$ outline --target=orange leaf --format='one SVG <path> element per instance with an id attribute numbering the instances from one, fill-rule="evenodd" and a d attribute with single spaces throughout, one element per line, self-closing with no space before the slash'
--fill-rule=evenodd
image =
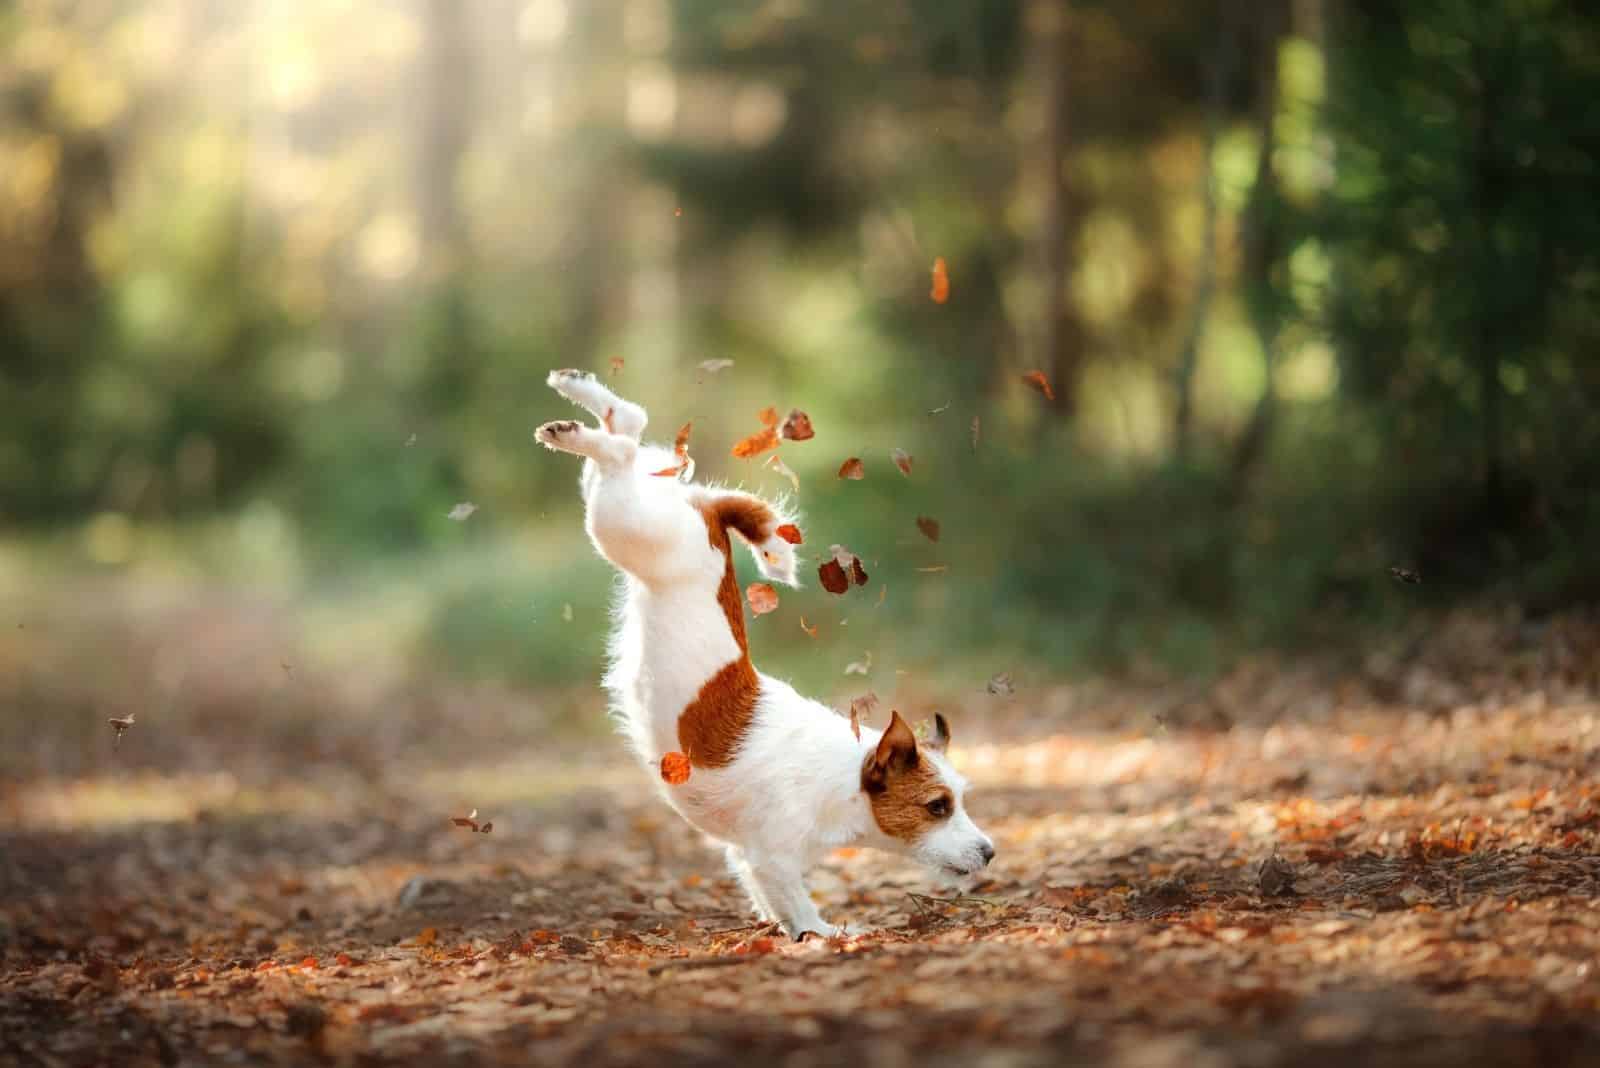
<path id="1" fill-rule="evenodd" d="M 799 620 L 801 628 L 812 638 L 816 638 L 818 633 L 818 629 L 816 625 L 808 625 L 803 615 Z"/>
<path id="2" fill-rule="evenodd" d="M 798 441 L 808 440 L 814 437 L 815 433 L 808 415 L 800 409 L 796 408 L 791 410 L 781 426 L 780 433 L 783 438 Z"/>
<path id="3" fill-rule="evenodd" d="M 746 596 L 753 613 L 758 616 L 775 611 L 779 605 L 779 599 L 777 593 L 771 585 L 763 583 L 751 583 L 746 590 Z"/>
<path id="4" fill-rule="evenodd" d="M 824 589 L 833 594 L 842 595 L 848 590 L 850 583 L 845 571 L 837 560 L 829 559 L 819 566 L 818 571 L 819 579 Z"/>
<path id="5" fill-rule="evenodd" d="M 943 304 L 949 299 L 950 291 L 950 285 L 946 262 L 943 257 L 937 257 L 934 262 L 932 270 L 932 285 L 929 297 L 936 303 Z"/>
<path id="6" fill-rule="evenodd" d="M 317 969 L 319 965 L 317 957 L 311 956 L 307 956 L 300 962 L 299 967 L 303 969 L 312 970 Z"/>
<path id="7" fill-rule="evenodd" d="M 775 532 L 778 537 L 791 544 L 802 544 L 803 541 L 801 532 L 797 526 L 793 524 L 783 524 L 776 528 Z"/>
<path id="8" fill-rule="evenodd" d="M 671 785 L 681 785 L 689 779 L 691 772 L 691 766 L 689 758 L 680 752 L 670 752 L 663 755 L 660 764 L 660 772 L 664 781 Z"/>
<path id="9" fill-rule="evenodd" d="M 838 475 L 839 479 L 860 480 L 864 479 L 864 465 L 859 457 L 850 457 L 840 467 Z"/>
<path id="10" fill-rule="evenodd" d="M 903 474 L 909 477 L 912 472 L 913 458 L 902 449 L 896 448 L 891 451 L 891 457 L 896 466 L 901 470 Z"/>
<path id="11" fill-rule="evenodd" d="M 1056 398 L 1050 383 L 1043 372 L 1039 370 L 1034 370 L 1023 375 L 1022 380 L 1042 393 L 1046 399 L 1053 402 Z"/>
<path id="12" fill-rule="evenodd" d="M 764 427 L 775 428 L 779 425 L 779 418 L 775 407 L 769 406 L 758 412 L 758 418 Z"/>
<path id="13" fill-rule="evenodd" d="M 932 517 L 918 516 L 915 521 L 918 528 L 929 540 L 937 543 L 940 538 L 940 522 Z"/>
<path id="14" fill-rule="evenodd" d="M 624 358 L 620 357 L 611 357 L 609 361 L 610 369 L 610 374 L 613 376 L 621 372 L 625 364 Z"/>
<path id="15" fill-rule="evenodd" d="M 747 437 L 735 444 L 732 450 L 732 455 L 740 459 L 753 457 L 778 446 L 780 440 L 777 430 L 770 426 L 763 430 Z"/>
<path id="16" fill-rule="evenodd" d="M 653 476 L 664 477 L 674 477 L 686 470 L 692 470 L 692 462 L 689 457 L 688 446 L 692 424 L 692 420 L 683 425 L 677 433 L 674 443 L 674 454 L 679 462 L 675 465 L 652 473 Z"/>

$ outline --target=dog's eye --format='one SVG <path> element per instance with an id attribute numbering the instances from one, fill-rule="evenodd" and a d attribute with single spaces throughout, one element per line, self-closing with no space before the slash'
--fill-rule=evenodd
<path id="1" fill-rule="evenodd" d="M 930 815 L 936 818 L 942 819 L 949 815 L 950 805 L 948 798 L 939 797 L 932 800 L 926 804 L 926 808 Z"/>

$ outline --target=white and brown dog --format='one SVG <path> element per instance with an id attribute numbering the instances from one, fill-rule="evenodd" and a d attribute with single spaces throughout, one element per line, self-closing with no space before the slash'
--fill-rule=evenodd
<path id="1" fill-rule="evenodd" d="M 662 787 L 666 799 L 690 824 L 726 845 L 728 861 L 762 920 L 779 922 L 791 936 L 841 934 L 820 916 L 803 881 L 809 866 L 832 848 L 858 841 L 909 855 L 943 876 L 968 876 L 990 863 L 995 847 L 963 810 L 964 780 L 944 758 L 950 729 L 941 715 L 933 738 L 920 743 L 897 712 L 883 732 L 863 729 L 858 740 L 845 718 L 754 668 L 748 654 L 743 608 L 731 555 L 730 532 L 736 532 L 751 545 L 759 572 L 775 581 L 797 586 L 795 548 L 776 531 L 790 519 L 760 497 L 654 475 L 678 463 L 671 450 L 640 444 L 647 420 L 645 409 L 618 397 L 590 373 L 552 371 L 548 385 L 601 420 L 600 428 L 565 420 L 544 424 L 535 435 L 546 447 L 586 457 L 580 483 L 586 507 L 586 528 L 598 552 L 622 571 L 624 587 L 604 683 L 613 694 L 614 712 L 638 757 L 654 771 L 668 752 L 686 753 L 694 769 L 686 783 Z"/>

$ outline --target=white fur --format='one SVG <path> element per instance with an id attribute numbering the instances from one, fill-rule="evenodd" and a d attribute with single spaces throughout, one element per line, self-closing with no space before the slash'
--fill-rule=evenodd
<path id="1" fill-rule="evenodd" d="M 652 473 L 675 465 L 671 451 L 638 442 L 647 419 L 643 408 L 620 399 L 592 375 L 557 370 L 547 380 L 556 391 L 597 416 L 614 431 L 565 422 L 545 424 L 535 436 L 550 448 L 586 456 L 581 485 L 586 506 L 586 529 L 597 550 L 623 573 L 605 686 L 613 693 L 614 712 L 638 759 L 655 772 L 664 753 L 678 750 L 678 717 L 708 679 L 742 654 L 715 596 L 725 568 L 723 555 L 711 546 L 698 502 L 737 491 L 698 486 Z M 942 874 L 971 873 L 986 864 L 993 844 L 970 820 L 962 803 L 966 782 L 937 752 L 925 751 L 954 797 L 953 813 L 936 831 L 909 845 L 880 832 L 861 784 L 861 770 L 882 732 L 864 728 L 858 741 L 845 720 L 826 706 L 801 696 L 786 683 L 760 673 L 760 694 L 749 730 L 730 764 L 716 769 L 695 768 L 685 784 L 669 787 L 653 774 L 665 798 L 691 825 L 727 844 L 728 861 L 762 919 L 779 921 L 796 938 L 809 931 L 831 936 L 840 930 L 822 920 L 804 885 L 805 872 L 832 848 L 857 842 L 908 854 Z M 774 581 L 797 586 L 794 547 L 775 535 L 751 547 L 760 573 Z M 767 501 L 781 523 L 793 521 L 782 508 Z"/>

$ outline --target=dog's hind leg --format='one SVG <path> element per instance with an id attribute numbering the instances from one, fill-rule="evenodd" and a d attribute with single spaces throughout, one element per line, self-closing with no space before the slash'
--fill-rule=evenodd
<path id="1" fill-rule="evenodd" d="M 752 871 L 751 866 L 738 846 L 729 844 L 726 848 L 726 855 L 729 868 L 748 896 L 758 919 L 765 923 L 775 922 L 777 919 Z"/>
<path id="2" fill-rule="evenodd" d="M 550 371 L 546 383 L 559 394 L 593 414 L 607 430 L 638 442 L 648 422 L 647 413 L 643 407 L 619 397 L 591 373 L 568 369 Z"/>

